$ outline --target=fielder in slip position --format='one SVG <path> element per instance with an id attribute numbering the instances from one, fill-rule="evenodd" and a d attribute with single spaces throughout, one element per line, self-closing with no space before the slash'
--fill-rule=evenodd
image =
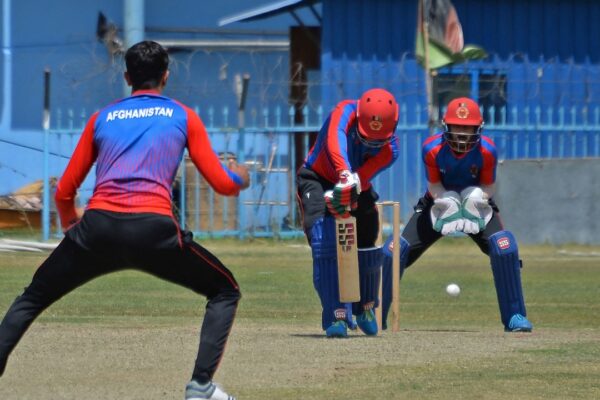
<path id="1" fill-rule="evenodd" d="M 465 232 L 490 258 L 502 323 L 508 332 L 532 331 L 532 325 L 527 319 L 522 289 L 520 270 L 522 266 L 515 237 L 510 231 L 505 230 L 499 216 L 497 207 L 492 198 L 495 188 L 495 178 L 497 162 L 495 146 L 491 139 L 481 134 L 483 120 L 477 103 L 468 98 L 457 98 L 450 102 L 443 120 L 444 132 L 430 137 L 423 144 L 422 155 L 428 182 L 428 190 L 414 208 L 415 212 L 402 232 L 399 247 L 388 238 L 383 250 L 383 323 L 384 327 L 391 300 L 391 275 L 392 251 L 399 251 L 401 273 L 412 264 L 435 242 L 443 236 L 456 232 Z"/>
<path id="2" fill-rule="evenodd" d="M 55 197 L 65 236 L 58 246 L 36 271 L 30 284 L 11 306 L 0 325 L 0 376 L 4 371 L 8 357 L 35 318 L 46 308 L 74 289 L 101 275 L 130 267 L 138 269 L 182 286 L 207 297 L 208 301 L 200 335 L 200 343 L 191 380 L 186 387 L 186 399 L 229 400 L 233 399 L 214 384 L 212 379 L 223 354 L 240 297 L 239 287 L 231 272 L 210 252 L 193 241 L 191 233 L 181 230 L 172 215 L 171 186 L 186 147 L 198 170 L 219 194 L 235 196 L 249 185 L 249 176 L 245 167 L 232 164 L 227 168 L 223 166 L 211 147 L 207 133 L 200 119 L 191 109 L 161 94 L 167 82 L 169 57 L 165 49 L 155 42 L 145 41 L 132 46 L 125 55 L 126 66 L 125 79 L 132 88 L 132 95 L 111 104 L 91 116 L 66 169 L 58 184 Z M 82 217 L 77 216 L 74 202 L 76 191 L 96 161 L 96 180 L 93 194 Z"/>
<path id="3" fill-rule="evenodd" d="M 322 303 L 322 327 L 328 337 L 346 337 L 348 327 L 354 329 L 357 325 L 367 335 L 377 335 L 377 325 L 373 309 L 377 304 L 381 266 L 381 249 L 374 246 L 378 233 L 378 213 L 375 203 L 378 197 L 371 185 L 371 180 L 379 173 L 392 165 L 398 154 L 398 142 L 394 133 L 398 119 L 398 105 L 393 95 L 382 89 L 372 89 L 365 92 L 359 100 L 346 100 L 339 103 L 328 117 L 297 176 L 298 194 L 303 216 L 303 227 L 312 250 L 313 264 L 313 283 Z M 336 224 L 336 219 L 352 220 L 356 218 L 355 234 L 358 247 L 358 274 L 357 285 L 360 301 L 344 304 L 340 299 L 340 288 L 338 280 L 338 260 L 336 249 L 338 233 L 336 228 L 346 224 Z M 343 268 L 352 268 L 351 261 L 345 256 L 341 261 L 351 263 Z M 357 315 L 356 324 L 352 315 Z"/>

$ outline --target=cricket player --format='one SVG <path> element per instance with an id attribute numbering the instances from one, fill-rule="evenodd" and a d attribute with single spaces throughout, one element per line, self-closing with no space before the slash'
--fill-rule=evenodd
<path id="1" fill-rule="evenodd" d="M 397 124 L 399 109 L 394 96 L 385 90 L 377 88 L 366 91 L 358 100 L 345 100 L 339 103 L 327 118 L 315 142 L 297 176 L 297 193 L 303 216 L 303 228 L 312 250 L 313 264 L 313 283 L 322 303 L 322 327 L 328 337 L 346 337 L 348 327 L 355 329 L 356 325 L 367 335 L 377 335 L 377 326 L 373 309 L 376 305 L 381 267 L 381 248 L 375 247 L 378 230 L 378 214 L 375 203 L 378 197 L 370 182 L 379 173 L 392 165 L 398 155 L 398 142 L 394 132 Z M 339 292 L 335 235 L 335 218 L 343 218 L 350 214 L 356 217 L 361 302 L 352 304 L 342 304 L 339 300 Z M 355 324 L 353 314 L 358 315 Z"/>
<path id="2" fill-rule="evenodd" d="M 520 275 L 522 264 L 519 258 L 517 242 L 513 234 L 504 228 L 494 200 L 497 159 L 495 145 L 491 139 L 482 135 L 483 121 L 478 104 L 469 98 L 454 98 L 449 104 L 443 120 L 444 132 L 430 137 L 423 143 L 422 154 L 429 189 L 414 208 L 415 212 L 402 232 L 400 246 L 394 246 L 391 236 L 384 245 L 383 278 L 383 315 L 384 325 L 391 300 L 392 272 L 391 268 L 392 250 L 399 251 L 401 273 L 412 264 L 435 242 L 443 236 L 458 232 L 465 232 L 490 258 L 502 323 L 507 332 L 532 331 L 532 324 L 527 320 Z"/>
<path id="3" fill-rule="evenodd" d="M 232 273 L 210 252 L 193 241 L 191 232 L 183 231 L 173 217 L 170 192 L 176 172 L 186 147 L 193 162 L 215 191 L 223 195 L 235 196 L 249 185 L 249 176 L 245 167 L 234 164 L 224 167 L 211 147 L 207 133 L 200 118 L 188 107 L 161 94 L 167 82 L 169 58 L 165 49 L 155 42 L 143 41 L 127 49 L 125 79 L 132 88 L 131 96 L 114 102 L 91 116 L 66 169 L 57 186 L 55 200 L 66 236 L 35 273 L 30 284 L 11 306 L 0 325 L 0 376 L 4 371 L 8 357 L 35 318 L 46 308 L 74 289 L 101 275 L 126 268 L 135 268 L 182 286 L 207 297 L 208 301 L 200 335 L 200 342 L 191 380 L 187 385 L 185 395 L 187 400 L 200 399 L 228 400 L 233 399 L 214 384 L 212 378 L 222 357 L 240 297 L 240 290 Z M 95 161 L 96 165 L 96 180 L 93 194 L 81 219 L 76 212 L 74 201 L 78 189 Z"/>

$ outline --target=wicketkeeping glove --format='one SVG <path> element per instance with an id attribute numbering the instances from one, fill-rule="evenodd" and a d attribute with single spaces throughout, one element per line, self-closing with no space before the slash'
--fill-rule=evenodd
<path id="1" fill-rule="evenodd" d="M 461 205 L 461 199 L 459 193 L 452 191 L 447 191 L 442 197 L 435 199 L 430 211 L 433 229 L 445 235 L 458 231 L 462 231 L 464 227 L 464 222 L 462 218 Z"/>
<path id="2" fill-rule="evenodd" d="M 462 215 L 465 220 L 463 231 L 468 234 L 476 234 L 485 229 L 485 227 L 492 217 L 493 211 L 487 199 L 483 199 L 483 191 L 478 187 L 468 187 L 461 192 L 462 201 L 461 204 L 461 211 Z"/>
<path id="3" fill-rule="evenodd" d="M 329 213 L 335 217 L 333 218 L 346 218 L 350 216 L 349 209 L 347 206 L 341 204 L 335 199 L 333 190 L 330 190 L 324 193 L 325 200 Z"/>
<path id="4" fill-rule="evenodd" d="M 345 170 L 339 173 L 339 182 L 334 187 L 333 192 L 333 196 L 337 203 L 345 206 L 349 206 L 353 210 L 357 208 L 358 204 L 358 195 L 360 194 L 361 186 L 359 177 L 357 173 L 352 173 L 347 170 Z"/>

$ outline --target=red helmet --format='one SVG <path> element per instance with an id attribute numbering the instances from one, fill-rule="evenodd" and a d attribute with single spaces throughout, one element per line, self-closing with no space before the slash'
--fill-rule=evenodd
<path id="1" fill-rule="evenodd" d="M 357 106 L 358 129 L 360 136 L 368 141 L 380 142 L 385 143 L 391 139 L 398 121 L 398 114 L 399 112 L 397 103 L 393 95 L 384 89 L 375 88 L 377 89 L 371 89 L 365 92 L 358 101 Z"/>
<path id="2" fill-rule="evenodd" d="M 483 125 L 483 119 L 481 115 L 479 107 L 477 103 L 471 99 L 466 97 L 452 99 L 448 105 L 443 122 L 447 125 L 479 126 Z"/>
<path id="3" fill-rule="evenodd" d="M 461 97 L 452 100 L 448 105 L 446 113 L 443 120 L 444 130 L 444 138 L 452 150 L 458 153 L 465 153 L 470 151 L 479 143 L 482 128 L 484 124 L 479 107 L 475 101 L 465 97 Z M 472 129 L 459 128 L 462 126 L 476 127 L 475 131 Z"/>

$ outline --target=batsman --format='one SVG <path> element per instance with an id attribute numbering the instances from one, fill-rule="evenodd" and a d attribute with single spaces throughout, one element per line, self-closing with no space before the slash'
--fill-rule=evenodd
<path id="1" fill-rule="evenodd" d="M 383 329 L 391 301 L 392 273 L 392 251 L 400 252 L 400 274 L 417 260 L 432 244 L 442 237 L 457 232 L 465 232 L 490 258 L 502 323 L 507 332 L 530 332 L 533 325 L 527 320 L 520 273 L 522 264 L 519 258 L 517 242 L 513 234 L 504 228 L 499 215 L 499 210 L 493 199 L 497 165 L 496 146 L 490 138 L 482 135 L 483 121 L 478 104 L 469 98 L 462 97 L 452 100 L 448 105 L 443 121 L 444 131 L 425 140 L 421 151 L 429 189 L 414 208 L 415 212 L 403 230 L 398 247 L 389 237 L 383 248 Z"/>
<path id="2" fill-rule="evenodd" d="M 366 91 L 358 100 L 342 100 L 329 115 L 297 176 L 297 193 L 301 207 L 304 231 L 312 250 L 313 266 L 313 283 L 322 304 L 322 328 L 328 337 L 346 337 L 348 328 L 355 329 L 356 325 L 367 335 L 376 335 L 378 330 L 373 309 L 376 305 L 381 271 L 381 249 L 375 246 L 379 224 L 376 203 L 378 196 L 371 184 L 371 180 L 379 173 L 392 165 L 398 155 L 398 142 L 394 132 L 397 124 L 399 108 L 393 95 L 384 89 L 377 88 Z M 341 303 L 338 276 L 338 258 L 336 252 L 336 219 L 342 219 L 351 216 L 356 218 L 356 239 L 358 247 L 358 260 L 360 301 L 349 303 Z M 355 323 L 353 314 L 357 316 Z"/>

